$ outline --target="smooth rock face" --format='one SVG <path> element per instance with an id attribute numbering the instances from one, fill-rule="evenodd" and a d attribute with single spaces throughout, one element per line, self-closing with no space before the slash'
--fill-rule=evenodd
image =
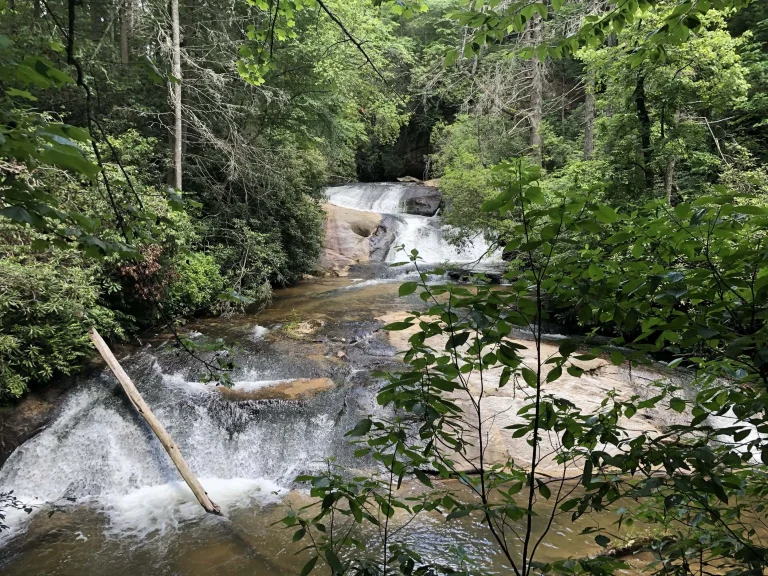
<path id="1" fill-rule="evenodd" d="M 0 467 L 16 448 L 44 428 L 54 417 L 64 394 L 74 384 L 74 379 L 63 379 L 55 385 L 49 386 L 40 391 L 35 391 L 29 394 L 16 404 L 0 408 Z"/>
<path id="2" fill-rule="evenodd" d="M 221 387 L 217 388 L 222 397 L 228 400 L 235 401 L 264 400 L 296 400 L 305 399 L 325 391 L 333 389 L 335 385 L 331 379 L 326 377 L 318 378 L 301 378 L 277 383 L 273 385 L 252 390 Z"/>
<path id="3" fill-rule="evenodd" d="M 525 419 L 517 413 L 530 401 L 526 397 L 526 389 L 514 381 L 503 387 L 499 386 L 502 367 L 496 366 L 484 372 L 482 380 L 476 371 L 465 377 L 471 398 L 466 391 L 453 392 L 447 396 L 465 412 L 468 422 L 473 426 L 477 426 L 476 400 L 482 396 L 482 414 L 484 457 L 485 463 L 504 465 L 511 459 L 523 467 L 530 467 L 531 449 L 526 437 L 516 438 L 510 426 L 523 423 Z M 615 366 L 606 358 L 597 358 L 589 361 L 569 360 L 568 364 L 583 368 L 584 374 L 579 378 L 566 373 L 554 382 L 545 384 L 545 392 L 570 401 L 585 413 L 599 412 L 601 402 L 614 390 L 620 399 L 626 400 L 635 395 L 645 399 L 657 393 L 657 389 L 647 383 L 659 378 L 659 374 L 636 369 L 631 372 Z M 689 416 L 658 408 L 646 412 L 629 422 L 626 418 L 621 421 L 634 435 L 646 432 L 659 436 L 669 425 L 684 424 Z M 545 438 L 542 444 L 544 455 L 536 466 L 540 471 L 555 475 L 563 471 L 562 465 L 555 462 L 554 453 L 559 444 L 559 436 L 555 434 Z M 473 442 L 463 458 L 456 457 L 460 469 L 470 471 L 478 463 L 480 443 L 475 429 L 467 432 L 465 438 Z M 408 349 L 410 336 L 419 330 L 418 324 L 406 330 L 387 332 L 389 343 L 400 351 Z M 519 352 L 528 366 L 536 367 L 536 353 L 534 341 L 519 339 L 518 343 L 527 347 Z M 558 355 L 558 341 L 542 342 L 542 359 Z M 444 349 L 447 339 L 443 333 L 426 340 L 428 344 L 438 350 Z M 392 312 L 379 317 L 380 322 L 389 323 L 403 320 L 408 313 Z M 545 367 L 547 373 L 553 365 Z"/>
<path id="4" fill-rule="evenodd" d="M 323 254 L 321 258 L 320 267 L 324 269 L 333 271 L 342 276 L 349 265 L 370 261 L 370 251 L 369 238 L 377 229 L 382 218 L 378 213 L 361 211 L 325 203 L 324 208 L 327 216 L 325 226 L 325 242 Z"/>
<path id="5" fill-rule="evenodd" d="M 405 213 L 430 217 L 435 215 L 439 208 L 442 199 L 442 195 L 439 189 L 419 184 L 412 184 L 403 198 Z"/>
<path id="6" fill-rule="evenodd" d="M 397 223 L 396 219 L 390 215 L 383 215 L 379 224 L 376 230 L 370 239 L 370 254 L 369 252 L 370 261 L 377 262 L 384 262 L 396 237 Z"/>

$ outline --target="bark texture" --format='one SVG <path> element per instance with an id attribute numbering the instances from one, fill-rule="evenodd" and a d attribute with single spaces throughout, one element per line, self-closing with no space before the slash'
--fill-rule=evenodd
<path id="1" fill-rule="evenodd" d="M 651 122 L 646 103 L 644 77 L 641 73 L 637 79 L 634 94 L 634 98 L 637 116 L 640 127 L 640 139 L 644 173 L 645 187 L 649 189 L 653 187 L 654 179 L 652 160 L 651 133 Z"/>
<path id="2" fill-rule="evenodd" d="M 182 105 L 182 85 L 181 50 L 181 36 L 179 14 L 179 0 L 171 0 L 172 42 L 172 74 L 176 79 L 171 84 L 171 90 L 174 112 L 173 151 L 173 165 L 174 175 L 173 186 L 177 189 L 182 189 L 182 156 L 183 128 Z"/>
<path id="3" fill-rule="evenodd" d="M 594 137 L 595 107 L 595 82 L 593 73 L 588 73 L 585 98 L 585 119 L 584 140 L 583 155 L 585 160 L 591 159 L 594 153 Z"/>
<path id="4" fill-rule="evenodd" d="M 542 164 L 542 153 L 541 126 L 543 106 L 543 95 L 544 63 L 539 59 L 537 55 L 534 55 L 531 61 L 532 72 L 531 81 L 531 89 L 529 123 L 529 142 L 532 152 L 532 156 L 538 164 Z M 530 22 L 530 34 L 531 44 L 535 47 L 541 43 L 542 35 L 542 25 L 540 16 L 535 13 Z"/>
<path id="5" fill-rule="evenodd" d="M 130 45 L 132 8 L 132 0 L 123 0 L 120 9 L 120 44 L 121 64 L 124 66 L 129 63 L 130 51 L 129 49 Z"/>

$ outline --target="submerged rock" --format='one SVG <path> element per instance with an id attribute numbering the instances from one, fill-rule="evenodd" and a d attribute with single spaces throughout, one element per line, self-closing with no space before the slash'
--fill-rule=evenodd
<path id="1" fill-rule="evenodd" d="M 299 400 L 308 398 L 335 387 L 333 380 L 326 377 L 318 378 L 302 378 L 276 383 L 272 385 L 251 389 L 218 387 L 217 389 L 223 398 L 233 401 L 268 400 Z"/>

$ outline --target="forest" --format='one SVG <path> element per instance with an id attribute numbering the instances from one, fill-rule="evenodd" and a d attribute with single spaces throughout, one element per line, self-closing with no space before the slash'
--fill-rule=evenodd
<path id="1" fill-rule="evenodd" d="M 96 356 L 88 333 L 96 328 L 112 346 L 139 347 L 163 334 L 175 354 L 190 358 L 195 382 L 237 390 L 243 353 L 227 338 L 195 338 L 196 325 L 234 324 L 281 307 L 281 293 L 332 277 L 322 258 L 329 244 L 329 186 L 428 183 L 440 186 L 440 233 L 456 251 L 481 245 L 500 278 L 462 262 L 456 283 L 443 281 L 456 263 L 431 261 L 420 244 L 403 246 L 392 268 L 405 270 L 393 295 L 409 302 L 408 313 L 371 315 L 401 354 L 398 368 L 369 372 L 379 412 L 362 410 L 344 433 L 361 465 L 331 456 L 320 469 L 298 466 L 290 482 L 307 487 L 306 502 L 277 519 L 301 553 L 299 565 L 262 573 L 399 574 L 606 574 L 619 573 L 758 575 L 767 569 L 768 418 L 768 2 L 759 0 L 112 0 L 0 0 L 0 404 L 9 409 L 65 380 L 82 378 Z M 404 535 L 413 518 L 433 513 L 446 521 L 477 523 L 492 567 L 472 558 L 459 537 L 440 543 L 449 553 L 435 558 Z M 490 458 L 490 380 L 523 402 L 505 430 L 519 452 Z M 594 385 L 599 361 L 604 370 L 659 370 L 639 392 L 625 393 Z M 548 557 L 546 538 L 567 519 L 596 550 L 569 549 L 562 557 Z M 303 307 L 292 303 L 280 330 L 298 343 L 321 342 L 303 333 Z M 0 535 L 8 511 L 34 509 L 16 498 L 0 472 Z M 594 405 L 584 407 L 557 384 L 581 379 Z M 324 355 L 351 362 L 350 343 L 319 330 L 324 342 L 345 342 Z"/>

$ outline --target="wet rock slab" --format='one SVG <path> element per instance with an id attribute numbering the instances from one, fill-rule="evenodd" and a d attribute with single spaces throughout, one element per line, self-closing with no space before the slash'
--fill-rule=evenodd
<path id="1" fill-rule="evenodd" d="M 255 389 L 245 389 L 236 387 L 228 388 L 223 386 L 217 387 L 218 391 L 223 398 L 232 401 L 271 400 L 305 400 L 322 392 L 330 390 L 335 387 L 333 380 L 327 377 L 317 378 L 300 378 L 293 380 L 284 381 Z"/>

